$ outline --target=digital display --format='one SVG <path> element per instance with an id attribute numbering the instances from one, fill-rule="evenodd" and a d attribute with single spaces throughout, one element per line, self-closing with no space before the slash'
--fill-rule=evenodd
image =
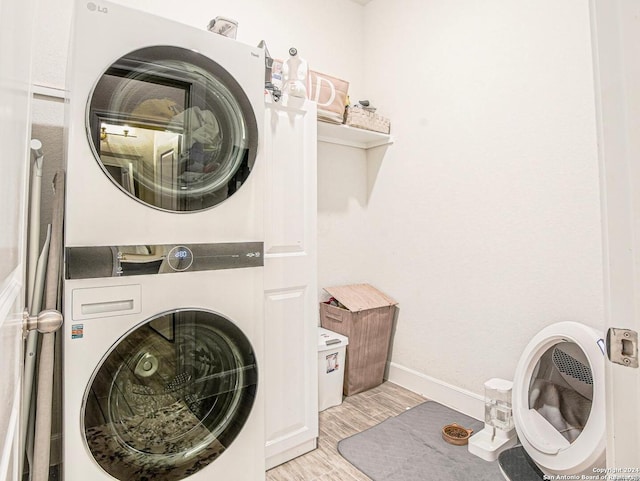
<path id="1" fill-rule="evenodd" d="M 184 271 L 190 268 L 193 262 L 193 253 L 188 247 L 184 246 L 176 246 L 170 250 L 167 259 L 169 266 L 175 271 Z"/>

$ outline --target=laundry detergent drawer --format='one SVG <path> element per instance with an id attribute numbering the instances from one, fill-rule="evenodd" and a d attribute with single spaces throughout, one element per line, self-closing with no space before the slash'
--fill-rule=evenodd
<path id="1" fill-rule="evenodd" d="M 72 291 L 72 320 L 82 320 L 105 317 L 110 317 L 123 315 L 136 314 L 141 312 L 141 285 L 136 285 L 112 286 L 107 287 L 85 288 L 77 288 Z"/>

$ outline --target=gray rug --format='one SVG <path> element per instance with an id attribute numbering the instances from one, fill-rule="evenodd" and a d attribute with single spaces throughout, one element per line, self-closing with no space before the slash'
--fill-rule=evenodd
<path id="1" fill-rule="evenodd" d="M 442 440 L 441 427 L 454 422 L 468 429 L 472 429 L 476 432 L 484 427 L 483 423 L 432 401 L 428 401 L 365 431 L 340 441 L 337 448 L 340 454 L 374 481 L 500 481 L 504 479 L 501 473 L 497 462 L 488 462 L 468 452 L 467 446 L 454 446 Z"/>

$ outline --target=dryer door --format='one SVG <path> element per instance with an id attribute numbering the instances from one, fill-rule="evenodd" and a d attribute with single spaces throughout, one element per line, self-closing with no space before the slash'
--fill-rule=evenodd
<path id="1" fill-rule="evenodd" d="M 210 464 L 231 444 L 246 423 L 254 402 L 257 385 L 257 368 L 253 350 L 247 338 L 235 324 L 218 314 L 200 310 L 179 310 L 161 315 L 138 326 L 122 337 L 101 361 L 85 393 L 82 412 L 83 429 L 86 445 L 96 461 L 108 474 L 122 481 L 138 480 L 177 481 L 189 476 Z"/>
<path id="2" fill-rule="evenodd" d="M 193 212 L 213 207 L 234 194 L 247 179 L 256 158 L 258 129 L 254 112 L 245 92 L 232 75 L 214 61 L 197 52 L 177 47 L 159 46 L 140 49 L 119 58 L 104 72 L 91 93 L 87 111 L 87 135 L 94 154 L 100 166 L 113 183 L 131 197 L 151 207 L 172 212 Z"/>

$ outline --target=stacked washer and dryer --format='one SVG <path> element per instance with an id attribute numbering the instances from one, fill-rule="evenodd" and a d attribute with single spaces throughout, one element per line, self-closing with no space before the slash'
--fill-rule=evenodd
<path id="1" fill-rule="evenodd" d="M 263 111 L 264 56 L 262 50 L 223 37 L 110 3 L 76 2 L 71 46 L 66 126 L 67 194 L 66 198 L 63 369 L 63 468 L 65 481 L 103 480 L 176 481 L 186 478 L 242 481 L 264 479 L 263 338 L 263 173 L 261 139 Z"/>

